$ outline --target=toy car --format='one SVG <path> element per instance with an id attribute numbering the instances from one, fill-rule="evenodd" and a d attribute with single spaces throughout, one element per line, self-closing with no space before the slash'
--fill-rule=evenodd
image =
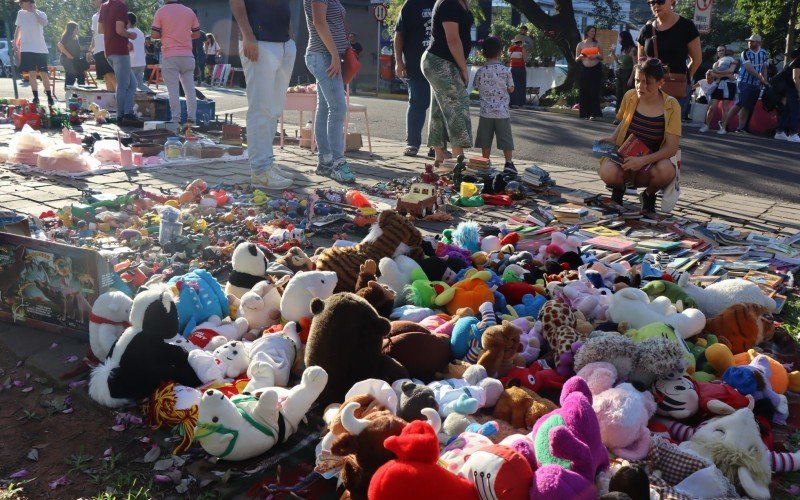
<path id="1" fill-rule="evenodd" d="M 421 218 L 433 213 L 438 209 L 437 192 L 436 187 L 430 184 L 424 183 L 415 183 L 411 185 L 407 194 L 401 196 L 397 199 L 396 210 L 402 215 L 409 213 Z"/>

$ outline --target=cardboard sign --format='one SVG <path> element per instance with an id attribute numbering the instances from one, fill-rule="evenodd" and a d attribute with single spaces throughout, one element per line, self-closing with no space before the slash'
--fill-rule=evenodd
<path id="1" fill-rule="evenodd" d="M 695 0 L 695 8 L 693 20 L 700 34 L 708 34 L 711 30 L 711 21 L 713 0 Z"/>
<path id="2" fill-rule="evenodd" d="M 91 305 L 99 295 L 108 291 L 112 276 L 107 262 L 96 251 L 7 233 L 0 233 L 0 320 L 21 324 L 35 328 L 87 338 Z"/>

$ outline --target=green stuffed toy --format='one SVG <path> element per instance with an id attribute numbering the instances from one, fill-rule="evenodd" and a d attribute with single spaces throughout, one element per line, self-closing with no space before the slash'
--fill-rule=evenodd
<path id="1" fill-rule="evenodd" d="M 696 364 L 695 357 L 690 350 L 685 340 L 680 336 L 676 334 L 674 328 L 665 323 L 655 322 L 638 329 L 629 329 L 624 333 L 635 342 L 639 343 L 650 338 L 661 338 L 669 340 L 680 346 L 684 354 L 684 358 L 688 364 L 687 372 L 691 373 L 695 370 Z"/>
<path id="2" fill-rule="evenodd" d="M 696 370 L 692 377 L 695 381 L 702 382 L 710 382 L 717 379 L 714 368 L 708 362 L 705 357 L 706 349 L 712 345 L 718 343 L 718 339 L 716 335 L 712 334 L 708 334 L 705 338 L 699 338 L 694 342 L 686 342 L 689 349 L 695 358 L 696 362 Z"/>
<path id="3" fill-rule="evenodd" d="M 419 307 L 434 308 L 438 307 L 436 300 L 438 296 L 450 288 L 448 284 L 442 281 L 430 281 L 420 267 L 416 267 L 411 274 L 411 284 L 406 287 L 406 295 L 409 301 L 414 305 Z"/>
<path id="4" fill-rule="evenodd" d="M 649 297 L 652 300 L 660 296 L 666 296 L 674 305 L 681 301 L 685 308 L 696 308 L 698 303 L 690 296 L 686 292 L 680 285 L 666 280 L 655 280 L 648 283 L 641 288 Z"/>

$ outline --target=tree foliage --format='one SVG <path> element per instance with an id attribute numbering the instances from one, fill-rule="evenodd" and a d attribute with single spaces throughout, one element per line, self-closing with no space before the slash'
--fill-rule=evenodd
<path id="1" fill-rule="evenodd" d="M 591 0 L 592 8 L 591 14 L 594 19 L 594 26 L 599 29 L 613 29 L 622 22 L 621 15 L 621 7 L 617 0 Z"/>
<path id="2" fill-rule="evenodd" d="M 747 22 L 752 31 L 761 34 L 764 39 L 764 48 L 772 55 L 784 53 L 789 16 L 790 6 L 792 2 L 784 0 L 736 0 L 736 7 L 747 14 Z"/>

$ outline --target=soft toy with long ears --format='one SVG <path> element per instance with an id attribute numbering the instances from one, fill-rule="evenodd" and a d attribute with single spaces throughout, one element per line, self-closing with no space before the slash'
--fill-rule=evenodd
<path id="1" fill-rule="evenodd" d="M 617 379 L 616 369 L 610 363 L 598 362 L 584 366 L 577 374 L 586 381 L 593 395 L 592 407 L 597 415 L 603 443 L 612 453 L 627 460 L 642 460 L 647 454 L 650 443 L 650 432 L 647 426 L 650 419 L 656 412 L 656 404 L 651 393 L 638 391 L 629 383 L 614 385 Z"/>
<path id="2" fill-rule="evenodd" d="M 704 327 L 707 319 L 701 310 L 688 308 L 678 313 L 668 297 L 659 297 L 651 302 L 647 294 L 639 289 L 628 287 L 620 290 L 612 295 L 607 312 L 610 320 L 617 323 L 626 322 L 630 328 L 640 328 L 652 323 L 666 323 L 672 326 L 682 338 L 687 339 L 700 333 Z"/>
<path id="3" fill-rule="evenodd" d="M 766 307 L 751 303 L 738 303 L 727 308 L 719 314 L 707 320 L 704 331 L 724 337 L 728 342 L 734 355 L 751 349 L 761 342 L 771 339 L 774 333 L 774 323 L 771 318 L 764 315 L 769 312 Z"/>
<path id="4" fill-rule="evenodd" d="M 89 318 L 89 339 L 92 352 L 99 361 L 104 361 L 113 345 L 129 325 L 128 321 L 133 301 L 124 293 L 117 291 L 111 291 L 100 295 L 93 304 Z"/>
<path id="5" fill-rule="evenodd" d="M 336 273 L 338 280 L 335 291 L 340 292 L 345 291 L 354 293 L 360 267 L 368 258 L 378 262 L 385 257 L 394 257 L 404 254 L 419 262 L 424 256 L 421 248 L 422 236 L 420 232 L 409 220 L 392 210 L 385 210 L 379 215 L 378 220 L 372 227 L 369 234 L 357 245 L 350 247 L 331 247 L 321 252 L 316 261 L 316 269 L 322 271 L 331 271 Z"/>
<path id="6" fill-rule="evenodd" d="M 368 498 L 372 500 L 406 500 L 412 493 L 414 498 L 421 500 L 439 500 L 446 498 L 469 500 L 478 498 L 477 490 L 470 481 L 450 472 L 437 464 L 439 457 L 439 441 L 437 435 L 438 429 L 431 426 L 428 422 L 414 421 L 405 427 L 400 435 L 387 438 L 384 442 L 384 447 L 395 454 L 397 458 L 387 462 L 376 471 L 369 485 Z"/>
<path id="7" fill-rule="evenodd" d="M 178 333 L 178 311 L 170 292 L 165 289 L 150 289 L 139 293 L 134 299 L 130 317 L 131 326 L 126 329 L 114 345 L 104 363 L 93 369 L 89 384 L 89 395 L 97 402 L 108 407 L 120 407 L 148 396 L 164 382 L 172 381 L 192 387 L 202 385 L 188 361 L 188 354 L 184 349 L 164 342 Z"/>
<path id="8" fill-rule="evenodd" d="M 237 461 L 255 457 L 283 442 L 296 431 L 300 423 L 323 389 L 328 379 L 327 373 L 321 367 L 311 366 L 304 371 L 300 384 L 289 390 L 280 388 L 266 388 L 257 395 L 238 395 L 229 399 L 222 393 L 214 389 L 205 391 L 198 406 L 198 418 L 195 430 L 195 440 L 199 442 L 206 452 L 221 459 Z"/>
<path id="9" fill-rule="evenodd" d="M 231 273 L 225 288 L 225 294 L 241 298 L 244 293 L 252 289 L 256 284 L 265 279 L 268 262 L 264 252 L 254 243 L 248 242 L 244 242 L 237 245 L 233 253 L 231 263 L 233 271 Z"/>
<path id="10" fill-rule="evenodd" d="M 539 362 L 533 362 L 529 367 L 515 367 L 511 368 L 506 376 L 499 380 L 506 386 L 518 384 L 537 393 L 547 390 L 560 390 L 567 379 L 551 369 L 545 368 Z"/>
<path id="11" fill-rule="evenodd" d="M 383 338 L 390 330 L 391 326 L 388 320 L 379 316 L 373 307 L 362 298 L 350 293 L 338 293 L 324 300 L 317 299 L 311 300 L 311 310 L 313 317 L 305 353 L 305 366 L 322 366 L 330 374 L 330 382 L 319 400 L 325 404 L 344 400 L 343 396 L 352 385 L 361 380 L 369 378 L 377 378 L 392 382 L 401 378 L 408 378 L 408 371 L 394 359 L 381 353 Z"/>
<path id="12" fill-rule="evenodd" d="M 729 307 L 738 303 L 751 303 L 763 306 L 770 312 L 774 312 L 776 307 L 775 300 L 765 295 L 755 283 L 739 278 L 727 279 L 716 282 L 704 288 L 689 283 L 689 273 L 684 273 L 677 283 L 684 288 L 686 293 L 696 301 L 699 309 L 708 317 L 716 316 Z"/>

